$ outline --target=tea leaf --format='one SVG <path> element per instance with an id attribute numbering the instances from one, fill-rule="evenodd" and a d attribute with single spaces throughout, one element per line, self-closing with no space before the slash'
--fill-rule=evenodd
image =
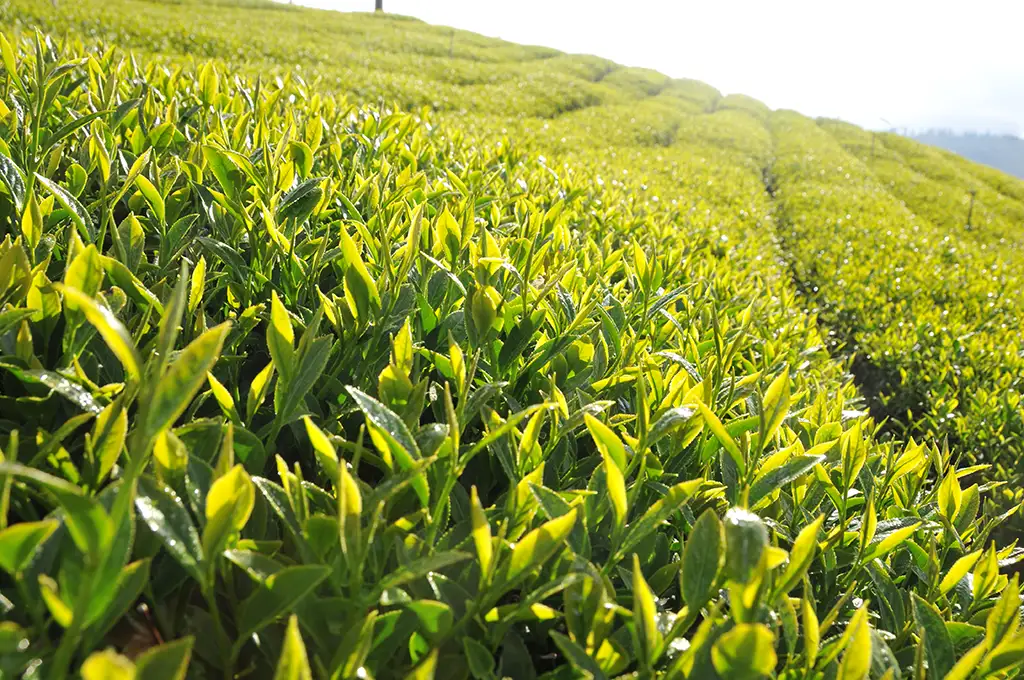
<path id="1" fill-rule="evenodd" d="M 577 519 L 577 511 L 574 507 L 568 514 L 549 521 L 525 535 L 516 545 L 513 550 L 503 576 L 503 580 L 508 583 L 512 582 L 526 572 L 544 563 L 557 551 L 572 529 Z"/>
<path id="2" fill-rule="evenodd" d="M 93 239 L 93 223 L 89 213 L 76 198 L 62 187 L 36 172 L 35 174 L 36 181 L 50 192 L 61 206 L 67 210 L 72 220 L 79 229 L 83 238 Z M 2 167 L 2 160 L 0 160 L 0 176 L 3 176 Z"/>
<path id="3" fill-rule="evenodd" d="M 164 547 L 189 574 L 198 582 L 203 582 L 204 577 L 198 566 L 203 560 L 203 552 L 199 534 L 182 502 L 173 491 L 144 475 L 139 480 L 135 504 L 139 517 L 161 541 Z"/>
<path id="4" fill-rule="evenodd" d="M 944 623 L 936 608 L 915 593 L 913 597 L 914 616 L 922 639 L 929 668 L 939 677 L 945 677 L 954 665 L 955 659 L 953 645 Z"/>
<path id="5" fill-rule="evenodd" d="M 760 562 L 762 555 L 768 546 L 768 533 L 763 521 L 755 514 L 741 508 L 735 507 L 726 512 L 724 524 L 726 544 L 726 566 L 729 577 L 740 583 L 747 583 Z"/>
<path id="6" fill-rule="evenodd" d="M 135 677 L 139 680 L 184 680 L 189 665 L 194 641 L 194 637 L 188 636 L 172 642 L 167 643 L 148 649 L 136 658 L 136 673 Z"/>
<path id="7" fill-rule="evenodd" d="M 91 654 L 82 665 L 81 672 L 83 680 L 134 680 L 137 676 L 135 664 L 127 658 L 110 649 Z"/>
<path id="8" fill-rule="evenodd" d="M 176 358 L 154 388 L 147 414 L 146 429 L 148 436 L 154 436 L 175 422 L 185 410 L 196 393 L 205 381 L 206 376 L 217 360 L 226 337 L 231 327 L 230 322 L 226 322 L 207 331 L 190 343 Z"/>
<path id="9" fill-rule="evenodd" d="M 16 209 L 19 213 L 24 209 L 25 197 L 26 192 L 23 178 L 21 173 L 14 162 L 7 156 L 0 152 L 0 180 L 2 180 L 12 197 Z"/>
<path id="10" fill-rule="evenodd" d="M 52 519 L 35 522 L 24 522 L 10 526 L 0 531 L 0 566 L 11 575 L 17 577 L 28 565 L 37 549 L 54 531 L 58 527 L 58 523 Z"/>
<path id="11" fill-rule="evenodd" d="M 811 565 L 817 549 L 817 537 L 824 520 L 824 516 L 819 516 L 815 521 L 803 528 L 794 540 L 789 555 L 789 563 L 783 573 L 778 579 L 775 592 L 779 594 L 789 593 L 802 579 Z"/>
<path id="12" fill-rule="evenodd" d="M 270 323 L 267 328 L 267 345 L 273 360 L 273 365 L 284 381 L 289 381 L 294 372 L 294 332 L 287 312 L 277 295 L 276 291 L 272 291 L 271 298 L 271 312 Z"/>
<path id="13" fill-rule="evenodd" d="M 306 650 L 299 631 L 298 618 L 293 614 L 289 618 L 283 646 L 274 676 L 274 680 L 312 680 L 312 673 L 309 663 Z"/>
<path id="14" fill-rule="evenodd" d="M 639 648 L 643 651 L 645 662 L 649 665 L 655 662 L 662 644 L 662 637 L 657 624 L 657 610 L 653 594 L 646 582 L 641 571 L 639 557 L 634 553 L 632 586 L 633 602 L 633 612 L 639 643 Z"/>
<path id="15" fill-rule="evenodd" d="M 861 606 L 856 612 L 848 625 L 849 635 L 849 642 L 838 669 L 837 680 L 863 680 L 868 677 L 872 662 L 872 646 L 871 633 L 867 619 L 867 606 Z"/>
<path id="16" fill-rule="evenodd" d="M 616 525 L 622 528 L 628 512 L 626 489 L 623 475 L 618 466 L 610 456 L 605 453 L 603 469 L 605 474 L 605 482 L 609 498 L 615 515 Z"/>
<path id="17" fill-rule="evenodd" d="M 780 466 L 756 478 L 749 492 L 749 502 L 752 506 L 757 506 L 759 502 L 781 487 L 800 478 L 811 471 L 817 465 L 822 463 L 826 458 L 825 456 L 802 455 L 793 457 Z"/>
<path id="18" fill-rule="evenodd" d="M 229 472 L 216 480 L 207 494 L 205 507 L 206 521 L 202 536 L 203 553 L 207 555 L 217 555 L 222 551 L 229 535 L 233 532 L 241 530 L 247 522 L 255 501 L 255 490 L 249 477 L 242 465 L 235 465 Z"/>
<path id="19" fill-rule="evenodd" d="M 761 624 L 739 624 L 719 638 L 711 648 L 711 657 L 715 670 L 724 678 L 735 680 L 755 679 L 770 675 L 775 669 L 777 658 L 774 648 L 775 640 L 774 636 L 768 628 Z"/>
<path id="20" fill-rule="evenodd" d="M 286 612 L 293 609 L 297 603 L 310 593 L 327 577 L 329 569 L 321 565 L 301 565 L 299 566 L 287 567 L 268 577 L 258 589 L 239 605 L 238 624 L 240 629 L 244 634 L 238 639 L 245 640 L 252 633 L 258 631 Z"/>
<path id="21" fill-rule="evenodd" d="M 627 463 L 625 448 L 617 435 L 608 427 L 589 414 L 584 414 L 584 420 L 598 449 L 602 455 L 611 459 L 620 471 L 626 469 Z"/>
<path id="22" fill-rule="evenodd" d="M 765 417 L 764 442 L 770 441 L 787 415 L 791 397 L 791 384 L 789 368 L 787 367 L 770 385 L 764 396 L 763 403 L 763 412 Z"/>
<path id="23" fill-rule="evenodd" d="M 474 485 L 471 489 L 471 510 L 472 532 L 473 539 L 481 572 L 485 579 L 489 577 L 493 554 L 492 539 L 490 527 L 477 493 L 477 489 Z"/>
<path id="24" fill-rule="evenodd" d="M 700 516 L 686 542 L 682 557 L 681 588 L 684 600 L 691 609 L 695 610 L 703 606 L 709 599 L 725 560 L 724 544 L 725 540 L 723 525 L 713 510 L 709 508 Z"/>
<path id="25" fill-rule="evenodd" d="M 90 324 L 94 326 L 110 349 L 120 361 L 127 374 L 136 380 L 141 374 L 141 360 L 131 336 L 122 324 L 107 307 L 99 304 L 86 294 L 76 289 L 57 284 L 53 284 L 63 295 L 67 304 L 73 304 L 83 312 Z"/>

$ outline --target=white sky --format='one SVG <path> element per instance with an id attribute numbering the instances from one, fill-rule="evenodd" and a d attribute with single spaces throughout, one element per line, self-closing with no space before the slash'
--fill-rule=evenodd
<path id="1" fill-rule="evenodd" d="M 700 79 L 727 93 L 742 93 L 758 98 L 773 108 L 792 108 L 808 115 L 836 116 L 871 128 L 904 127 L 915 129 L 934 127 L 1013 133 L 1024 133 L 1024 3 L 1019 0 L 904 0 L 841 2 L 834 0 L 702 0 L 384 0 L 384 10 L 522 43 L 549 46 L 568 52 L 594 54 L 628 65 L 652 68 L 672 76 Z M 296 0 L 302 4 L 346 11 L 372 10 L 373 0 Z"/>

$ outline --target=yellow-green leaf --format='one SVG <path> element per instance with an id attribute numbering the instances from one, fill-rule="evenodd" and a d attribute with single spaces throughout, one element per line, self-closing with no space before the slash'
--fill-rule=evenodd
<path id="1" fill-rule="evenodd" d="M 434 680 L 436 671 L 438 656 L 438 648 L 433 648 L 425 658 L 421 661 L 405 676 L 405 680 Z"/>
<path id="2" fill-rule="evenodd" d="M 696 404 L 705 422 L 708 426 L 712 433 L 734 460 L 741 475 L 745 472 L 746 467 L 743 455 L 735 441 L 723 425 L 719 418 L 705 405 L 701 402 L 697 400 Z"/>
<path id="3" fill-rule="evenodd" d="M 726 680 L 752 680 L 765 677 L 774 672 L 777 661 L 777 656 L 774 648 L 775 636 L 764 624 L 741 623 L 720 637 L 712 646 L 711 657 L 715 670 Z"/>
<path id="4" fill-rule="evenodd" d="M 805 645 L 804 652 L 806 660 L 806 666 L 808 669 L 813 668 L 818 654 L 820 642 L 820 631 L 818 618 L 812 604 L 807 598 L 803 598 L 801 602 L 801 611 Z"/>
<path id="5" fill-rule="evenodd" d="M 355 242 L 343 228 L 340 233 L 340 247 L 346 266 L 344 281 L 345 294 L 354 318 L 364 321 L 371 309 L 377 309 L 380 305 L 380 299 L 376 284 L 366 268 Z"/>
<path id="6" fill-rule="evenodd" d="M 247 396 L 246 409 L 246 416 L 247 420 L 251 420 L 265 398 L 268 391 L 271 379 L 274 372 L 274 362 L 272 360 L 257 374 L 250 385 Z"/>
<path id="7" fill-rule="evenodd" d="M 570 512 L 547 522 L 536 529 L 528 533 L 518 542 L 513 550 L 505 575 L 505 581 L 510 582 L 526 572 L 541 565 L 557 551 L 571 531 L 577 519 L 577 509 L 573 508 Z"/>
<path id="8" fill-rule="evenodd" d="M 89 244 L 88 246 L 78 251 L 68 266 L 64 278 L 64 285 L 77 290 L 90 297 L 94 297 L 99 290 L 103 280 L 104 272 L 100 257 L 95 245 Z M 73 299 L 68 299 L 64 309 L 71 311 L 76 311 L 80 308 Z"/>
<path id="9" fill-rule="evenodd" d="M 341 543 L 343 551 L 347 554 L 361 538 L 361 528 L 362 496 L 356 481 L 349 471 L 347 462 L 343 460 L 339 462 L 338 495 L 339 521 Z"/>
<path id="10" fill-rule="evenodd" d="M 625 522 L 628 511 L 626 486 L 622 472 L 619 467 L 611 457 L 605 454 L 603 466 L 608 496 L 612 506 L 617 526 L 621 528 Z"/>
<path id="11" fill-rule="evenodd" d="M 230 417 L 234 414 L 235 410 L 234 400 L 227 388 L 214 376 L 212 372 L 207 372 L 207 380 L 215 399 L 225 414 Z"/>
<path id="12" fill-rule="evenodd" d="M 71 625 L 73 614 L 71 609 L 62 599 L 59 594 L 57 583 L 50 577 L 46 575 L 39 575 L 38 580 L 40 586 L 39 591 L 46 606 L 52 617 L 61 627 L 66 628 Z"/>
<path id="13" fill-rule="evenodd" d="M 338 476 L 338 457 L 335 448 L 328 438 L 319 427 L 315 425 L 309 416 L 303 416 L 306 432 L 318 461 L 332 480 L 336 480 Z"/>
<path id="14" fill-rule="evenodd" d="M 771 439 L 787 415 L 791 396 L 791 383 L 788 366 L 770 385 L 764 396 L 762 408 L 766 423 L 764 438 L 765 443 Z"/>
<path id="15" fill-rule="evenodd" d="M 65 298 L 65 304 L 74 304 L 85 313 L 86 318 L 97 330 L 104 341 L 121 363 L 127 374 L 133 378 L 138 378 L 141 373 L 141 361 L 130 333 L 108 308 L 98 303 L 90 296 L 74 288 L 54 284 Z"/>
<path id="16" fill-rule="evenodd" d="M 135 664 L 128 658 L 117 653 L 112 648 L 93 653 L 82 663 L 81 670 L 82 680 L 133 680 L 137 677 Z"/>
<path id="17" fill-rule="evenodd" d="M 193 271 L 190 285 L 190 289 L 188 301 L 188 310 L 190 314 L 194 314 L 202 302 L 205 287 L 207 264 L 204 256 L 201 256 Z"/>
<path id="18" fill-rule="evenodd" d="M 37 549 L 53 532 L 60 525 L 54 520 L 45 520 L 34 522 L 22 522 L 8 527 L 0 532 L 0 567 L 13 576 L 18 576 L 30 562 Z"/>
<path id="19" fill-rule="evenodd" d="M 21 231 L 28 246 L 33 250 L 38 246 L 42 237 L 43 229 L 43 219 L 41 213 L 39 204 L 34 194 L 30 192 L 28 200 L 24 208 L 21 221 Z"/>
<path id="20" fill-rule="evenodd" d="M 863 560 L 865 563 L 883 556 L 887 554 L 901 544 L 912 535 L 920 526 L 920 521 L 897 530 L 890 534 L 867 550 L 867 553 Z"/>
<path id="21" fill-rule="evenodd" d="M 241 464 L 234 466 L 229 472 L 215 481 L 207 494 L 205 507 L 206 523 L 202 538 L 203 553 L 211 556 L 219 554 L 231 533 L 240 530 L 247 522 L 255 501 L 255 490 L 250 478 Z"/>
<path id="22" fill-rule="evenodd" d="M 627 465 L 627 458 L 624 445 L 616 433 L 606 425 L 588 413 L 584 413 L 584 420 L 599 451 L 604 456 L 608 456 L 613 460 L 620 470 L 625 470 Z"/>
<path id="23" fill-rule="evenodd" d="M 146 431 L 149 436 L 153 436 L 173 424 L 186 408 L 205 380 L 207 374 L 216 362 L 232 322 L 225 322 L 207 331 L 190 343 L 177 357 L 155 387 L 149 404 L 146 425 Z"/>
<path id="24" fill-rule="evenodd" d="M 960 506 L 962 495 L 962 490 L 957 477 L 956 471 L 951 469 L 947 474 L 940 486 L 938 492 L 938 499 L 939 511 L 942 516 L 952 521 L 955 518 Z"/>
<path id="25" fill-rule="evenodd" d="M 981 551 L 977 550 L 961 557 L 952 565 L 943 578 L 939 587 L 940 593 L 944 595 L 954 588 L 958 582 L 972 570 L 981 555 Z"/>
<path id="26" fill-rule="evenodd" d="M 638 555 L 634 554 L 633 559 L 632 589 L 634 621 L 641 649 L 645 655 L 646 664 L 651 665 L 657 661 L 657 655 L 662 643 L 662 636 L 657 625 L 657 610 L 654 595 L 643 576 Z"/>
<path id="27" fill-rule="evenodd" d="M 149 205 L 153 215 L 157 218 L 160 223 L 164 223 L 166 214 L 165 202 L 159 191 L 148 178 L 140 173 L 135 179 L 136 185 Z"/>
<path id="28" fill-rule="evenodd" d="M 872 643 L 870 629 L 867 618 L 867 608 L 864 604 L 855 613 L 848 625 L 849 636 L 847 645 L 836 676 L 837 680 L 863 680 L 868 677 L 871 665 Z"/>
<path id="29" fill-rule="evenodd" d="M 204 103 L 209 105 L 214 103 L 217 97 L 219 90 L 219 78 L 213 62 L 207 61 L 199 72 L 199 83 L 200 93 Z"/>
<path id="30" fill-rule="evenodd" d="M 291 378 L 294 368 L 294 333 L 288 313 L 276 292 L 272 290 L 271 299 L 271 312 L 270 323 L 267 328 L 267 345 L 275 367 L 281 378 L 286 382 Z"/>
<path id="31" fill-rule="evenodd" d="M 109 405 L 100 413 L 95 422 L 90 440 L 94 462 L 97 467 L 97 480 L 103 480 L 117 462 L 125 443 L 128 427 L 128 417 L 127 412 L 118 400 Z"/>
<path id="32" fill-rule="evenodd" d="M 789 554 L 789 563 L 777 582 L 776 594 L 784 595 L 797 585 L 809 568 L 813 560 L 817 546 L 817 537 L 824 520 L 824 516 L 820 514 L 816 520 L 802 529 L 794 541 L 793 546 Z"/>
<path id="33" fill-rule="evenodd" d="M 489 577 L 493 554 L 492 535 L 488 521 L 478 496 L 475 484 L 471 489 L 471 513 L 472 535 L 477 554 L 481 572 L 485 579 Z"/>
<path id="34" fill-rule="evenodd" d="M 273 680 L 312 680 L 312 675 L 305 646 L 301 637 L 297 616 L 292 614 L 289 619 L 281 652 Z"/>

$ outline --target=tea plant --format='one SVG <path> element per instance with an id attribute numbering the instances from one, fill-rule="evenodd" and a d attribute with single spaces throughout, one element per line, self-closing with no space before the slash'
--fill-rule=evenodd
<path id="1" fill-rule="evenodd" d="M 784 139 L 757 101 L 720 96 L 706 86 L 460 34 L 458 48 L 445 31 L 394 18 L 361 18 L 352 38 L 310 34 L 306 47 L 285 29 L 327 16 L 289 8 L 181 7 L 113 0 L 63 8 L 63 21 L 86 39 L 8 34 L 0 43 L 0 231 L 0 673 L 5 677 L 369 677 L 958 678 L 1015 678 L 1024 658 L 1018 578 L 1004 574 L 1022 551 L 991 539 L 1006 518 L 980 512 L 994 490 L 985 465 L 956 466 L 957 452 L 935 441 L 884 439 L 790 279 L 792 241 L 779 239 L 763 175 Z M 413 114 L 359 102 L 369 90 L 339 88 L 322 61 L 306 76 L 285 68 L 312 46 L 363 54 L 375 30 L 417 37 L 384 54 L 367 80 L 395 88 L 396 100 L 419 105 L 470 92 L 478 108 L 458 102 Z M 20 22 L 55 28 L 53 9 L 17 2 L 3 9 Z M 113 17 L 94 30 L 157 55 L 133 55 L 99 43 L 85 28 L 96 17 Z M 183 50 L 232 60 L 242 43 L 259 54 L 236 65 L 176 57 Z M 146 21 L 119 19 L 118 10 L 142 7 Z M 454 52 L 481 61 L 438 67 Z M 230 27 L 252 19 L 246 43 Z M 503 63 L 544 58 L 541 69 Z"/>
<path id="2" fill-rule="evenodd" d="M 777 156 L 774 174 L 794 271 L 821 310 L 822 317 L 861 351 L 861 382 L 876 395 L 893 428 L 909 436 L 947 439 L 967 460 L 992 462 L 997 468 L 992 479 L 1019 480 L 1024 440 L 1024 403 L 1021 398 L 1024 363 L 1020 314 L 1022 307 L 1019 241 L 1008 221 L 986 219 L 987 210 L 979 200 L 973 229 L 954 224 L 957 219 L 966 220 L 968 203 L 943 207 L 937 202 L 922 203 L 919 194 L 939 199 L 949 191 L 949 185 L 917 176 L 890 147 L 893 141 L 876 142 L 872 161 L 869 139 L 835 123 L 824 127 L 866 159 L 868 166 L 844 151 L 835 139 L 810 120 L 789 112 L 772 114 Z M 944 225 L 910 213 L 912 207 L 936 219 L 949 215 Z M 863 248 L 883 255 L 867 261 L 856 256 Z M 1019 493 L 1016 482 L 1008 491 L 1008 502 L 1016 502 Z M 1002 201 L 1024 207 L 1003 196 Z M 943 165 L 932 174 L 943 175 Z"/>

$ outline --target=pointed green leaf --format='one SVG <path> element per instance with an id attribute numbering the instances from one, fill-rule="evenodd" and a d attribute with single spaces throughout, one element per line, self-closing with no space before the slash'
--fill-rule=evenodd
<path id="1" fill-rule="evenodd" d="M 756 478 L 749 492 L 749 503 L 751 507 L 756 507 L 761 500 L 767 497 L 774 491 L 810 472 L 817 465 L 821 463 L 827 458 L 823 455 L 798 455 L 790 459 L 780 466 Z"/>
<path id="2" fill-rule="evenodd" d="M 817 548 L 817 537 L 824 520 L 824 516 L 819 516 L 816 520 L 802 529 L 794 541 L 789 556 L 789 563 L 784 571 L 777 581 L 775 592 L 780 595 L 785 595 L 799 583 L 811 565 Z"/>
<path id="3" fill-rule="evenodd" d="M 662 636 L 657 624 L 657 608 L 654 595 L 643 576 L 641 569 L 639 557 L 634 553 L 633 566 L 632 592 L 633 598 L 633 617 L 639 642 L 639 648 L 643 652 L 646 663 L 652 666 L 657 660 L 658 652 L 662 645 Z"/>
<path id="4" fill-rule="evenodd" d="M 52 519 L 35 522 L 24 522 L 10 526 L 0 532 L 0 567 L 13 576 L 17 576 L 29 563 L 34 555 L 36 550 L 53 532 L 60 524 Z"/>
<path id="5" fill-rule="evenodd" d="M 51 192 L 58 203 L 67 211 L 83 238 L 93 239 L 93 222 L 88 212 L 74 196 L 63 188 L 40 174 L 36 172 L 35 177 L 37 182 Z"/>
<path id="6" fill-rule="evenodd" d="M 725 680 L 758 680 L 772 674 L 777 663 L 777 656 L 775 650 L 775 636 L 764 624 L 737 624 L 732 630 L 719 637 L 712 647 L 711 658 L 715 669 Z"/>
<path id="7" fill-rule="evenodd" d="M 196 393 L 206 381 L 206 376 L 216 362 L 232 322 L 225 322 L 207 331 L 190 343 L 176 358 L 154 388 L 147 412 L 146 430 L 147 436 L 153 436 L 173 424 L 190 403 Z"/>
<path id="8" fill-rule="evenodd" d="M 943 678 L 954 665 L 955 657 L 953 645 L 945 624 L 938 611 L 934 606 L 915 593 L 912 595 L 915 619 L 922 639 L 930 673 L 939 678 Z"/>
<path id="9" fill-rule="evenodd" d="M 709 599 L 725 560 L 724 542 L 725 538 L 722 524 L 714 510 L 708 508 L 698 519 L 686 541 L 682 557 L 681 588 L 684 600 L 693 611 L 701 608 Z"/>
<path id="10" fill-rule="evenodd" d="M 276 370 L 286 382 L 290 379 L 294 371 L 294 331 L 287 311 L 277 295 L 276 291 L 271 292 L 271 311 L 270 322 L 267 328 L 267 345 Z"/>
<path id="11" fill-rule="evenodd" d="M 293 610 L 297 603 L 317 587 L 329 573 L 330 568 L 322 565 L 304 565 L 300 566 L 287 567 L 272 575 L 251 595 L 238 608 L 238 626 L 242 633 L 238 638 L 244 640 L 267 625 L 286 612 Z"/>
<path id="12" fill-rule="evenodd" d="M 204 578 L 199 566 L 203 559 L 202 547 L 197 529 L 182 502 L 172 490 L 144 475 L 139 480 L 135 504 L 139 517 L 162 542 L 165 548 L 197 582 L 202 583 Z"/>
<path id="13" fill-rule="evenodd" d="M 245 525 L 253 509 L 255 498 L 255 490 L 250 478 L 242 465 L 238 464 L 214 482 L 207 495 L 205 508 L 206 522 L 202 537 L 203 552 L 207 555 L 217 555 L 222 551 L 231 533 L 241 530 Z"/>
<path id="14" fill-rule="evenodd" d="M 746 467 L 743 455 L 735 441 L 723 425 L 720 420 L 706 405 L 698 401 L 696 404 L 704 421 L 715 437 L 726 450 L 734 461 L 740 474 L 744 473 Z"/>
<path id="15" fill-rule="evenodd" d="M 765 423 L 764 444 L 771 440 L 777 430 L 787 415 L 791 397 L 791 384 L 788 366 L 771 384 L 766 392 L 762 401 L 762 406 Z"/>
<path id="16" fill-rule="evenodd" d="M 848 642 L 836 676 L 837 680 L 865 680 L 868 676 L 871 667 L 872 649 L 871 633 L 867 618 L 867 606 L 861 606 L 856 612 L 848 625 L 849 635 Z"/>
<path id="17" fill-rule="evenodd" d="M 505 583 L 510 583 L 529 570 L 541 565 L 557 551 L 571 531 L 576 521 L 578 509 L 574 508 L 565 515 L 549 521 L 525 535 L 516 545 L 512 552 L 504 577 Z"/>
<path id="18" fill-rule="evenodd" d="M 189 665 L 194 639 L 191 635 L 183 638 L 148 649 L 136 658 L 136 680 L 184 680 Z"/>
<path id="19" fill-rule="evenodd" d="M 312 680 L 312 674 L 305 646 L 302 640 L 297 617 L 293 614 L 289 618 L 282 649 L 273 680 Z"/>
<path id="20" fill-rule="evenodd" d="M 131 335 L 123 325 L 107 307 L 96 302 L 93 298 L 78 290 L 55 283 L 54 287 L 61 291 L 66 301 L 70 301 L 81 309 L 85 314 L 86 318 L 97 330 L 104 341 L 115 355 L 119 359 L 127 374 L 136 379 L 141 375 L 141 361 Z"/>
<path id="21" fill-rule="evenodd" d="M 599 451 L 602 455 L 610 457 L 618 467 L 620 471 L 627 468 L 627 458 L 624 446 L 617 434 L 606 425 L 589 414 L 584 414 L 584 420 Z"/>

